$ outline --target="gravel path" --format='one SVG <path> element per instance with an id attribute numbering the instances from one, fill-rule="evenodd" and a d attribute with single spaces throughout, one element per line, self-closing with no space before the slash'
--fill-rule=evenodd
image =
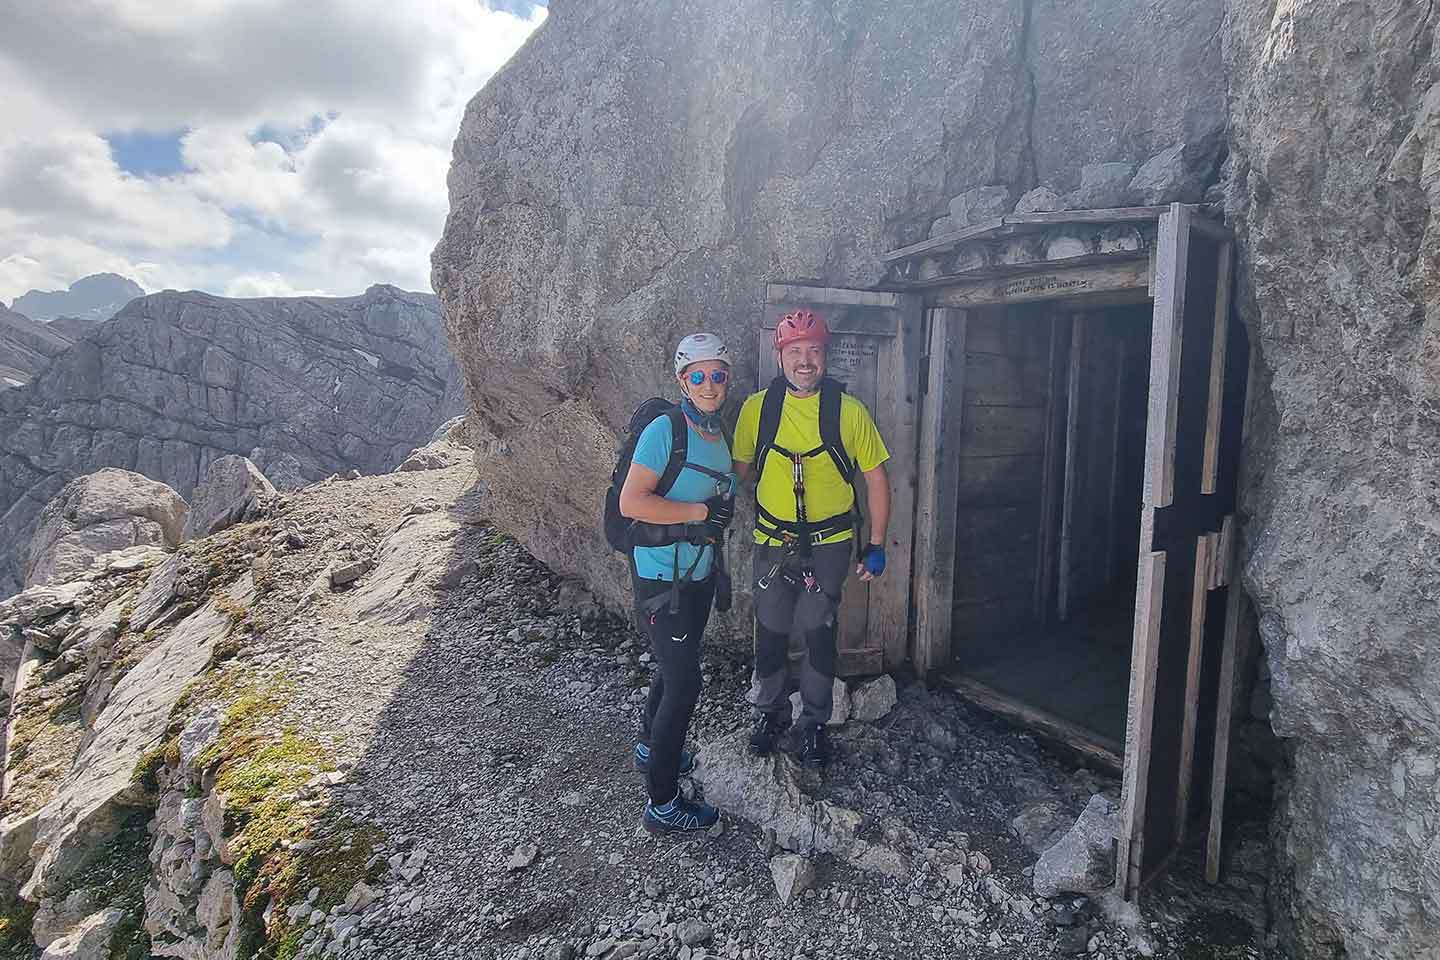
<path id="1" fill-rule="evenodd" d="M 1035 798 L 1051 798 L 1077 812 L 1092 793 L 1119 791 L 1113 779 L 1067 766 L 1029 736 L 974 711 L 950 695 L 902 685 L 898 707 L 878 722 L 848 724 L 835 734 L 836 762 L 806 789 L 865 815 L 866 833 L 906 852 L 911 870 L 892 879 L 826 856 L 816 857 L 816 887 L 787 906 L 777 896 L 770 870 L 771 837 L 730 816 L 719 835 L 680 840 L 650 838 L 638 825 L 645 789 L 629 758 L 648 673 L 648 652 L 626 623 L 579 602 L 541 565 L 486 525 L 467 468 L 359 479 L 305 492 L 283 505 L 271 522 L 298 530 L 304 544 L 273 560 L 285 583 L 310 582 L 325 563 L 374 553 L 405 516 L 444 518 L 414 548 L 416 569 L 445 574 L 428 619 L 392 624 L 357 620 L 348 593 L 322 593 L 274 633 L 257 663 L 302 679 L 292 713 L 337 754 L 343 776 L 333 791 L 351 820 L 379 828 L 373 897 L 338 919 L 345 934 L 307 939 L 309 953 L 351 957 L 596 957 L 762 958 L 875 956 L 1013 958 L 1140 955 L 1127 934 L 1098 916 L 1083 898 L 1052 903 L 1031 897 L 1026 872 L 1035 859 L 1011 830 L 1011 818 Z M 1170 912 L 1140 927 L 1156 956 L 1261 957 L 1247 921 L 1188 893 L 1161 895 Z M 693 737 L 705 745 L 750 725 L 745 653 L 712 644 Z M 944 851 L 973 850 L 987 866 L 958 888 L 940 876 Z M 316 531 L 345 530 L 316 546 Z M 1197 915 L 1236 921 L 1197 925 Z"/>

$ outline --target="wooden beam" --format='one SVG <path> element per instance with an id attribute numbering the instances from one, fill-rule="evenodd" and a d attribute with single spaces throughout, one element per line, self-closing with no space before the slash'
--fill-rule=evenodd
<path id="1" fill-rule="evenodd" d="M 1059 547 L 1058 600 L 1060 621 L 1068 621 L 1070 613 L 1071 573 L 1076 485 L 1078 481 L 1078 458 L 1080 438 L 1081 396 L 1081 380 L 1087 337 L 1087 318 L 1078 313 L 1072 320 L 1068 365 L 1064 476 Z"/>
<path id="2" fill-rule="evenodd" d="M 966 240 L 978 237 L 1005 225 L 1005 218 L 993 218 L 948 234 L 918 242 L 882 255 L 879 260 L 883 263 L 888 263 L 936 250 L 944 250 Z"/>
<path id="3" fill-rule="evenodd" d="M 1059 299 L 1075 299 L 1126 292 L 1140 293 L 1146 290 L 1147 268 L 1145 259 L 1128 256 L 1123 261 L 1078 266 L 1070 265 L 1033 264 L 1022 275 L 954 283 L 933 293 L 931 301 L 934 305 L 968 309 L 981 306 L 1010 304 Z"/>
<path id="4" fill-rule="evenodd" d="M 1131 207 L 1022 214 L 1012 214 L 987 220 L 950 233 L 915 243 L 884 254 L 880 259 L 883 264 L 938 250 L 944 250 L 971 239 L 981 238 L 1011 226 L 1047 226 L 1071 224 L 1099 224 L 1156 220 L 1169 208 L 1162 206 Z"/>
<path id="5" fill-rule="evenodd" d="M 917 295 L 906 295 L 895 313 L 899 335 L 888 343 L 881 356 L 876 415 L 884 424 L 885 438 L 893 457 L 886 465 L 891 491 L 891 515 L 886 537 L 887 571 L 870 585 L 869 626 L 871 637 L 883 638 L 886 670 L 901 668 L 908 656 L 909 614 L 913 536 L 915 521 L 919 376 L 923 329 L 923 299 Z M 863 494 L 863 478 L 858 484 Z"/>
<path id="6" fill-rule="evenodd" d="M 1113 772 L 1121 768 L 1121 745 L 1113 740 L 1088 729 L 1000 692 L 958 671 L 950 671 L 943 675 L 942 682 L 967 701 L 988 712 L 1033 730 L 1045 737 L 1070 747 L 1089 760 Z"/>
<path id="7" fill-rule="evenodd" d="M 1224 225 L 1212 219 L 1207 215 L 1204 207 L 1196 205 L 1186 205 L 1186 209 L 1193 213 L 1191 220 L 1192 228 L 1218 242 L 1223 243 L 1233 242 L 1234 236 L 1232 231 Z"/>
<path id="8" fill-rule="evenodd" d="M 1240 641 L 1243 591 L 1236 577 L 1229 582 L 1226 600 L 1226 619 L 1222 645 L 1212 766 L 1209 820 L 1206 842 L 1206 860 L 1205 875 L 1208 883 L 1215 884 L 1219 880 L 1225 796 L 1228 777 L 1228 756 L 1234 716 L 1235 679 Z M 1229 552 L 1226 561 L 1227 566 L 1233 566 L 1238 549 L 1238 538 L 1232 537 L 1224 540 Z M 1227 515 L 1224 522 L 1227 528 L 1231 528 L 1234 515 Z"/>
<path id="9" fill-rule="evenodd" d="M 814 287 L 791 283 L 769 283 L 766 288 L 766 302 L 772 304 L 785 303 L 898 308 L 902 305 L 904 294 L 892 292 L 824 287 Z"/>
<path id="10" fill-rule="evenodd" d="M 1121 522 L 1118 513 L 1121 481 L 1120 472 L 1121 429 L 1124 419 L 1124 389 L 1126 369 L 1129 356 L 1128 341 L 1122 339 L 1115 363 L 1115 377 L 1113 387 L 1113 415 L 1111 425 L 1110 450 L 1110 468 L 1108 480 L 1105 568 L 1106 583 L 1113 582 L 1118 573 L 1118 558 L 1116 554 L 1116 537 Z"/>
<path id="11" fill-rule="evenodd" d="M 1195 568 L 1192 586 L 1189 642 L 1181 737 L 1176 806 L 1175 847 L 1182 848 L 1187 833 L 1190 793 L 1193 780 L 1199 694 L 1209 593 L 1208 584 L 1211 561 L 1212 542 L 1209 536 L 1202 535 L 1196 541 Z"/>
<path id="12" fill-rule="evenodd" d="M 1165 581 L 1166 553 L 1148 550 L 1154 524 L 1153 509 L 1147 507 L 1142 517 L 1141 546 L 1136 595 L 1135 625 L 1132 643 L 1131 673 L 1127 707 L 1127 721 L 1122 773 L 1121 824 L 1118 847 L 1116 884 L 1123 897 L 1131 900 L 1140 887 L 1144 851 L 1143 836 L 1153 729 L 1156 676 Z"/>
<path id="13" fill-rule="evenodd" d="M 1050 329 L 1045 420 L 1046 428 L 1043 465 L 1038 562 L 1035 595 L 1035 618 L 1041 625 L 1049 621 L 1051 597 L 1058 568 L 1059 534 L 1057 512 L 1063 467 L 1064 433 L 1061 414 L 1065 408 L 1061 401 L 1061 392 L 1064 387 L 1067 365 L 1062 362 L 1070 342 L 1070 320 L 1053 308 L 1050 312 Z"/>
<path id="14" fill-rule="evenodd" d="M 1214 320 L 1212 336 L 1209 389 L 1202 475 L 1202 494 L 1209 495 L 1215 492 L 1218 479 L 1218 457 L 1223 414 L 1223 390 L 1225 382 L 1230 315 L 1232 245 L 1229 241 L 1219 244 Z"/>
<path id="15" fill-rule="evenodd" d="M 1173 503 L 1175 450 L 1177 430 L 1179 378 L 1189 245 L 1189 210 L 1181 204 L 1175 204 L 1160 220 L 1152 330 L 1144 502 L 1147 506 L 1164 507 Z"/>
<path id="16" fill-rule="evenodd" d="M 918 458 L 914 586 L 916 613 L 915 667 L 922 679 L 931 671 L 948 667 L 952 658 L 952 610 L 956 556 L 956 511 L 960 458 L 960 438 L 963 409 L 967 315 L 962 311 L 939 308 L 930 311 L 927 387 L 923 400 Z"/>

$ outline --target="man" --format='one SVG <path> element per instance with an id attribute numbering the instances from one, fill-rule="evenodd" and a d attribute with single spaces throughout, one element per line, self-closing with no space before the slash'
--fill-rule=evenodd
<path id="1" fill-rule="evenodd" d="M 829 761 L 825 725 L 831 714 L 836 663 L 836 617 L 859 525 L 852 479 L 857 470 L 863 476 L 870 527 L 868 546 L 858 553 L 857 574 L 865 583 L 884 573 L 884 543 L 890 508 L 890 493 L 884 463 L 890 456 L 867 408 L 825 375 L 829 331 L 824 319 L 803 308 L 785 315 L 776 327 L 774 344 L 782 374 L 768 388 L 749 397 L 742 408 L 734 437 L 735 470 L 743 481 L 756 481 L 757 518 L 754 560 L 754 601 L 760 718 L 749 744 L 756 754 L 769 754 L 788 727 L 789 637 L 794 628 L 804 636 L 805 656 L 800 668 L 800 760 L 808 766 L 822 767 Z"/>

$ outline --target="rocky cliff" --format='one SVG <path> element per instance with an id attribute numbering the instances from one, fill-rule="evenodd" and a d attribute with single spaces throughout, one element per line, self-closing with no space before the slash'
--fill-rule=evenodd
<path id="1" fill-rule="evenodd" d="M 1304 955 L 1322 957 L 1435 957 L 1440 939 L 1440 671 L 1440 471 L 1440 277 L 1434 213 L 1440 196 L 1440 68 L 1434 43 L 1438 15 L 1433 3 L 1327 1 L 1294 7 L 1263 2 L 1235 3 L 1226 33 L 1236 170 L 1227 206 L 1244 242 L 1242 288 L 1249 324 L 1260 347 L 1264 385 L 1253 439 L 1246 582 L 1258 605 L 1272 679 L 1273 725 L 1293 750 L 1293 767 L 1276 816 L 1280 911 Z"/>
<path id="2" fill-rule="evenodd" d="M 1150 2 L 1142 16 L 1120 4 L 1021 0 L 1001 2 L 810 0 L 780 8 L 766 0 L 679 4 L 669 1 L 554 3 L 549 21 L 470 105 L 456 143 L 450 182 L 452 211 L 433 260 L 433 281 L 478 414 L 499 439 L 479 467 L 513 530 L 549 563 L 584 575 L 614 601 L 623 596 L 624 564 L 607 551 L 595 528 L 617 433 L 638 400 L 671 389 L 668 358 L 680 336 L 699 328 L 718 330 L 748 358 L 764 281 L 784 277 L 860 287 L 879 278 L 878 255 L 925 236 L 956 195 L 974 186 L 995 185 L 1010 202 L 1043 183 L 1062 195 L 1077 187 L 1082 165 L 1105 160 L 1133 167 L 1161 151 L 1186 142 L 1198 167 L 1216 166 L 1225 111 L 1218 33 L 1220 0 Z M 753 383 L 754 366 L 741 362 L 739 383 Z"/>
<path id="3" fill-rule="evenodd" d="M 32 290 L 17 298 L 11 308 L 39 321 L 48 321 L 64 316 L 100 321 L 110 318 L 133 299 L 143 296 L 145 292 L 135 281 L 113 273 L 89 275 L 72 283 L 67 290 L 46 291 Z"/>
<path id="4" fill-rule="evenodd" d="M 1429 957 L 1440 937 L 1440 815 L 1436 797 L 1440 686 L 1436 656 L 1439 515 L 1434 458 L 1439 433 L 1436 244 L 1429 217 L 1439 169 L 1434 5 L 1408 2 L 1102 2 L 801 2 L 780 7 L 757 0 L 679 4 L 665 0 L 555 2 L 549 22 L 470 105 L 455 146 L 448 228 L 434 255 L 434 283 L 479 416 L 496 436 L 477 460 L 503 522 L 549 563 L 584 576 L 613 601 L 623 596 L 623 567 L 604 550 L 594 526 L 617 431 L 638 398 L 667 389 L 667 352 L 684 331 L 715 328 L 750 352 L 763 281 L 782 278 L 860 287 L 877 279 L 877 255 L 925 236 L 974 187 L 998 187 L 986 202 L 1011 203 L 1036 186 L 1044 202 L 1096 206 L 1193 198 L 1225 162 L 1227 213 L 1242 242 L 1238 296 L 1259 355 L 1246 513 L 1246 585 L 1256 601 L 1275 694 L 1274 725 L 1292 756 L 1275 819 L 1277 921 L 1300 954 L 1325 957 Z M 1095 183 L 1078 183 L 1084 163 L 1136 164 L 1177 145 L 1193 175 L 1183 191 L 1136 196 L 1121 177 L 1106 202 L 1084 202 Z"/>
<path id="5" fill-rule="evenodd" d="M 0 390 L 24 385 L 55 356 L 67 348 L 74 339 L 69 334 L 51 328 L 22 314 L 0 306 Z"/>
<path id="6" fill-rule="evenodd" d="M 428 439 L 436 426 L 463 407 L 463 390 L 441 335 L 435 297 L 380 286 L 356 297 L 229 300 L 198 293 L 162 293 L 136 300 L 55 359 L 31 384 L 0 393 L 0 546 L 0 597 L 14 591 L 19 582 L 19 556 L 10 546 L 26 542 L 40 509 L 72 478 L 106 466 L 122 467 L 162 482 L 188 497 L 213 460 L 230 453 L 249 457 L 278 482 L 283 473 L 298 471 L 301 481 L 353 469 L 372 472 L 387 470 Z"/>

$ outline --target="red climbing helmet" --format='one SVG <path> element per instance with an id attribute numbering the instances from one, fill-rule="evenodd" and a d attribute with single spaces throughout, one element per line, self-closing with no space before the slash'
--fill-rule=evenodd
<path id="1" fill-rule="evenodd" d="M 775 350 L 782 350 L 788 344 L 801 341 L 814 341 L 823 345 L 828 343 L 830 332 L 823 318 L 809 309 L 801 308 L 784 315 L 777 325 L 774 337 Z"/>

